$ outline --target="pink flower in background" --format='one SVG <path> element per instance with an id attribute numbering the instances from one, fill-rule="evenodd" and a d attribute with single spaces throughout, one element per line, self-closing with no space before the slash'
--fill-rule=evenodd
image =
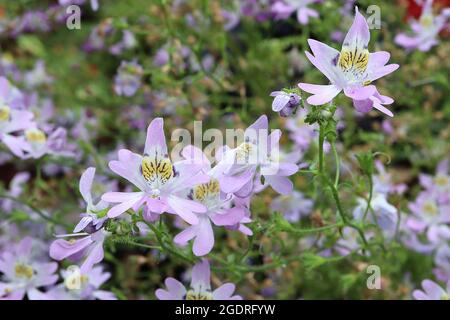
<path id="1" fill-rule="evenodd" d="M 191 283 L 189 291 L 181 282 L 173 278 L 168 278 L 164 281 L 167 289 L 157 289 L 155 293 L 156 297 L 160 300 L 240 300 L 243 298 L 238 295 L 233 295 L 235 289 L 235 285 L 231 283 L 226 283 L 213 291 L 211 291 L 210 276 L 210 266 L 208 260 L 203 260 L 193 266 Z"/>
<path id="2" fill-rule="evenodd" d="M 319 85 L 303 83 L 299 83 L 299 87 L 303 90 L 314 95 L 308 97 L 307 102 L 312 105 L 322 105 L 331 101 L 343 90 L 345 95 L 353 100 L 353 104 L 357 111 L 365 113 L 375 108 L 391 117 L 394 114 L 383 105 L 393 104 L 393 99 L 389 97 L 381 95 L 378 91 L 375 85 L 369 84 L 372 82 L 395 71 L 400 65 L 394 64 L 386 65 L 390 57 L 390 53 L 383 51 L 369 53 L 368 49 L 368 45 L 370 38 L 370 32 L 366 21 L 356 8 L 355 19 L 344 40 L 341 52 L 318 41 L 311 39 L 308 40 L 313 55 L 308 52 L 306 54 L 311 63 L 325 75 L 332 84 L 326 85 Z"/>

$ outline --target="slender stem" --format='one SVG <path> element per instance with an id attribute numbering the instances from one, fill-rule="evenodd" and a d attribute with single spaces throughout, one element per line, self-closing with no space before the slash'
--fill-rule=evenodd
<path id="1" fill-rule="evenodd" d="M 284 231 L 300 235 L 303 234 L 315 233 L 324 231 L 336 228 L 339 228 L 345 225 L 342 223 L 334 223 L 336 224 L 332 224 L 325 226 L 315 228 L 303 229 L 298 229 L 293 227 L 287 228 L 282 229 L 281 231 Z"/>
<path id="2" fill-rule="evenodd" d="M 363 220 L 364 222 L 366 218 L 369 211 L 371 207 L 371 203 L 373 195 L 373 180 L 371 175 L 368 176 L 369 184 L 369 195 L 367 201 L 367 205 L 363 216 Z"/>
<path id="3" fill-rule="evenodd" d="M 339 184 L 340 172 L 340 161 L 339 156 L 337 152 L 336 146 L 334 140 L 332 143 L 331 141 L 331 146 L 334 156 L 336 164 L 336 170 L 334 186 L 337 188 Z"/>
<path id="4" fill-rule="evenodd" d="M 324 154 L 323 150 L 324 140 L 324 128 L 322 124 L 320 122 L 319 125 L 319 174 L 322 174 L 324 171 L 324 163 L 323 165 L 324 159 Z"/>

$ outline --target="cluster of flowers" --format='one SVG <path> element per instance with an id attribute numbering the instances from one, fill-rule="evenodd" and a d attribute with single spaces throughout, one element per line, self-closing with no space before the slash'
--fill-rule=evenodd
<path id="1" fill-rule="evenodd" d="M 34 115 L 32 111 L 25 109 L 24 97 L 18 89 L 11 85 L 9 81 L 4 77 L 0 77 L 0 140 L 14 155 L 23 159 L 32 158 L 40 158 L 47 154 L 65 156 L 73 156 L 72 152 L 66 149 L 66 130 L 60 127 L 55 129 L 43 126 L 34 120 Z"/>

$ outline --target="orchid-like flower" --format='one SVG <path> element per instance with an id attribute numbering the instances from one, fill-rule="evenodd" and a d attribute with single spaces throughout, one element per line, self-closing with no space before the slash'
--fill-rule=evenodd
<path id="1" fill-rule="evenodd" d="M 49 251 L 50 257 L 58 261 L 68 259 L 75 262 L 81 260 L 84 256 L 85 258 L 80 268 L 82 274 L 90 271 L 94 265 L 102 261 L 104 257 L 103 243 L 109 234 L 103 228 L 91 234 L 85 233 L 80 233 L 61 235 L 58 237 L 68 237 L 72 238 L 71 240 L 57 239 L 50 245 L 50 249 Z"/>
<path id="2" fill-rule="evenodd" d="M 414 299 L 419 300 L 450 300 L 450 281 L 447 283 L 447 287 L 448 288 L 444 289 L 436 283 L 430 280 L 424 280 L 422 283 L 423 292 L 422 290 L 414 290 L 413 295 Z"/>
<path id="3" fill-rule="evenodd" d="M 194 186 L 191 192 L 192 199 L 202 204 L 207 208 L 206 212 L 197 214 L 199 223 L 191 226 L 180 233 L 174 238 L 174 242 L 180 245 L 186 245 L 190 240 L 194 238 L 193 251 L 195 255 L 200 256 L 208 254 L 212 249 L 214 245 L 214 234 L 211 223 L 217 226 L 233 226 L 239 223 L 245 216 L 248 209 L 243 206 L 232 206 L 233 195 L 221 192 L 220 183 L 218 179 L 218 172 L 211 168 L 211 164 L 201 150 L 192 146 L 184 149 L 185 157 L 195 159 L 196 163 L 204 163 L 203 171 L 209 174 L 211 181 Z"/>
<path id="4" fill-rule="evenodd" d="M 310 17 L 317 18 L 319 17 L 319 13 L 315 10 L 307 7 L 311 4 L 321 2 L 317 0 L 282 0 L 274 3 L 271 7 L 271 12 L 275 15 L 275 19 L 286 19 L 290 17 L 292 13 L 296 12 L 298 22 L 303 25 L 308 24 Z"/>
<path id="5" fill-rule="evenodd" d="M 0 282 L 0 300 L 6 299 L 9 300 L 21 300 L 26 296 L 30 299 L 34 299 L 38 297 L 40 292 L 37 288 L 48 286 L 53 284 L 57 281 L 58 277 L 55 273 L 58 265 L 54 262 L 41 261 L 42 254 L 36 254 L 36 249 L 38 245 L 32 238 L 26 237 L 18 244 L 8 248 L 0 256 L 0 270 L 3 274 L 3 278 Z"/>
<path id="6" fill-rule="evenodd" d="M 354 107 L 360 112 L 369 112 L 373 107 L 390 116 L 394 114 L 383 105 L 393 104 L 393 99 L 389 97 L 381 95 L 374 84 L 370 84 L 374 81 L 396 70 L 400 66 L 396 64 L 386 65 L 390 57 L 389 53 L 384 51 L 369 53 L 368 46 L 370 38 L 370 34 L 368 25 L 364 17 L 356 10 L 355 19 L 344 40 L 341 52 L 318 41 L 309 39 L 308 42 L 313 53 L 305 52 L 311 63 L 325 75 L 332 84 L 326 85 L 319 85 L 303 83 L 299 83 L 299 87 L 303 90 L 312 94 L 306 101 L 312 105 L 322 105 L 329 102 L 343 90 L 345 95 L 353 100 Z"/>
<path id="7" fill-rule="evenodd" d="M 109 166 L 112 171 L 126 179 L 140 190 L 136 192 L 106 192 L 101 199 L 110 203 L 119 203 L 108 210 L 108 217 L 115 218 L 131 208 L 135 211 L 145 205 L 147 213 L 158 214 L 166 213 L 176 214 L 190 224 L 198 224 L 199 220 L 196 213 L 203 213 L 207 210 L 205 206 L 187 198 L 187 194 L 192 187 L 198 184 L 208 182 L 209 177 L 201 172 L 201 165 L 197 165 L 188 159 L 173 163 L 169 158 L 164 134 L 162 118 L 156 118 L 150 124 L 147 131 L 147 136 L 143 156 L 125 149 L 119 150 L 118 155 L 119 161 L 110 161 Z"/>
<path id="8" fill-rule="evenodd" d="M 82 218 L 76 226 L 73 232 L 77 233 L 83 230 L 91 224 L 95 230 L 100 229 L 107 218 L 106 213 L 102 212 L 108 207 L 108 203 L 102 200 L 101 200 L 94 204 L 92 197 L 91 191 L 96 169 L 94 167 L 90 167 L 83 173 L 80 179 L 79 188 L 81 194 L 83 198 L 86 203 L 86 212 L 81 214 Z M 99 214 L 103 216 L 99 217 Z"/>
<path id="9" fill-rule="evenodd" d="M 233 295 L 235 289 L 235 285 L 231 283 L 226 283 L 211 292 L 210 275 L 210 266 L 208 260 L 202 260 L 202 261 L 193 266 L 192 272 L 191 287 L 188 291 L 183 284 L 177 280 L 171 277 L 166 279 L 165 283 L 167 290 L 163 289 L 157 289 L 155 293 L 159 300 L 242 300 L 242 297 L 238 295 Z"/>
<path id="10" fill-rule="evenodd" d="M 99 289 L 112 275 L 108 272 L 104 272 L 102 266 L 96 266 L 87 272 L 83 273 L 80 270 L 77 266 L 71 266 L 65 270 L 62 270 L 61 274 L 64 282 L 50 289 L 43 295 L 43 299 L 58 300 L 93 300 L 97 299 L 102 300 L 117 300 L 116 296 L 111 292 Z"/>
<path id="11" fill-rule="evenodd" d="M 281 194 L 289 194 L 293 188 L 293 184 L 287 177 L 294 174 L 298 171 L 298 167 L 295 163 L 291 163 L 280 161 L 279 142 L 281 135 L 280 129 L 275 130 L 268 136 L 268 121 L 267 116 L 263 115 L 254 122 L 244 133 L 244 141 L 237 148 L 231 149 L 225 147 L 219 155 L 220 161 L 217 166 L 222 169 L 215 169 L 223 173 L 219 178 L 221 189 L 226 193 L 232 193 L 239 197 L 245 198 L 255 191 L 259 191 L 270 185 L 276 191 Z M 261 177 L 265 179 L 261 183 Z"/>
<path id="12" fill-rule="evenodd" d="M 419 20 L 411 20 L 410 24 L 413 34 L 409 35 L 402 33 L 398 34 L 394 39 L 395 43 L 409 50 L 416 49 L 424 52 L 428 51 L 434 46 L 438 44 L 438 35 L 447 25 L 447 21 L 450 16 L 450 8 L 444 9 L 440 15 L 436 16 L 433 15 L 433 0 L 425 0 L 423 5 L 422 12 Z"/>

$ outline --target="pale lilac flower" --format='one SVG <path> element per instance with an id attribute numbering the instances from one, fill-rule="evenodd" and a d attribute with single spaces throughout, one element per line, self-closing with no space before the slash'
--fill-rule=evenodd
<path id="1" fill-rule="evenodd" d="M 60 271 L 64 282 L 48 290 L 45 294 L 44 299 L 55 300 L 117 300 L 116 296 L 112 292 L 101 290 L 100 288 L 112 275 L 108 272 L 104 272 L 102 266 L 95 266 L 90 270 L 83 273 L 75 266 L 71 266 L 68 269 Z"/>
<path id="2" fill-rule="evenodd" d="M 122 61 L 117 71 L 117 74 L 114 79 L 114 90 L 116 94 L 129 97 L 134 95 L 141 86 L 141 81 L 144 70 L 136 61 Z"/>
<path id="3" fill-rule="evenodd" d="M 377 170 L 377 174 L 373 175 L 373 189 L 374 193 L 379 193 L 387 195 L 388 194 L 402 194 L 406 191 L 407 187 L 405 184 L 394 184 L 392 180 L 392 175 L 388 172 L 386 170 L 384 166 L 380 160 L 375 161 L 375 166 Z"/>
<path id="4" fill-rule="evenodd" d="M 188 291 L 182 283 L 175 279 L 170 277 L 165 280 L 166 289 L 157 289 L 155 293 L 156 297 L 160 300 L 240 300 L 243 298 L 238 295 L 233 295 L 235 289 L 235 285 L 231 283 L 226 283 L 213 291 L 211 291 L 210 276 L 210 269 L 209 262 L 205 259 L 193 266 L 190 289 Z"/>
<path id="5" fill-rule="evenodd" d="M 323 105 L 333 100 L 333 98 L 343 90 L 346 96 L 350 97 L 353 101 L 354 106 L 358 112 L 369 112 L 373 107 L 388 115 L 393 116 L 392 112 L 387 109 L 384 105 L 393 103 L 393 99 L 389 97 L 380 95 L 375 85 L 371 85 L 370 83 L 396 70 L 400 66 L 396 64 L 386 65 L 390 57 L 389 53 L 385 51 L 370 53 L 367 48 L 370 38 L 370 32 L 366 21 L 356 7 L 356 12 L 355 19 L 344 40 L 341 53 L 325 44 L 315 40 L 309 39 L 308 42 L 314 55 L 306 51 L 306 54 L 311 63 L 325 75 L 331 83 L 330 85 L 318 85 L 303 83 L 299 83 L 299 86 L 302 90 L 314 94 L 307 99 L 308 103 L 312 105 Z"/>
<path id="6" fill-rule="evenodd" d="M 282 91 L 275 91 L 270 94 L 270 96 L 275 97 L 272 104 L 272 110 L 279 113 L 281 117 L 286 117 L 290 116 L 295 113 L 300 103 L 301 97 L 294 93 L 289 93 Z"/>
<path id="7" fill-rule="evenodd" d="M 208 210 L 203 213 L 197 213 L 199 223 L 188 227 L 174 238 L 174 243 L 184 246 L 192 239 L 194 239 L 193 246 L 194 255 L 201 256 L 208 254 L 212 249 L 214 245 L 214 234 L 212 224 L 219 226 L 232 226 L 238 224 L 245 217 L 247 209 L 243 206 L 235 206 L 232 204 L 233 196 L 220 191 L 220 183 L 217 176 L 217 172 L 213 169 L 211 169 L 211 165 L 206 157 L 201 150 L 193 147 L 183 149 L 186 158 L 190 158 L 199 163 L 204 163 L 203 171 L 210 176 L 210 181 L 205 183 L 194 186 L 191 192 L 191 198 L 195 201 L 203 204 Z"/>
<path id="8" fill-rule="evenodd" d="M 253 192 L 255 187 L 261 190 L 269 185 L 276 191 L 281 194 L 289 194 L 293 188 L 293 184 L 287 177 L 297 172 L 298 168 L 297 164 L 280 161 L 279 142 L 282 132 L 278 129 L 268 134 L 268 121 L 267 116 L 263 115 L 253 123 L 250 127 L 245 130 L 244 137 L 244 142 L 240 144 L 237 148 L 232 149 L 224 147 L 220 155 L 221 159 L 218 165 L 221 169 L 223 174 L 219 179 L 222 190 L 226 193 L 232 193 L 239 197 L 245 198 Z M 264 183 L 261 182 L 261 177 L 264 177 Z"/>
<path id="9" fill-rule="evenodd" d="M 109 166 L 112 171 L 126 179 L 138 188 L 139 192 L 109 192 L 102 195 L 102 200 L 112 203 L 119 203 L 108 210 L 108 217 L 115 218 L 131 208 L 136 212 L 144 205 L 148 208 L 144 213 L 144 218 L 153 220 L 152 214 L 161 214 L 165 212 L 178 215 L 187 222 L 196 225 L 199 221 L 196 213 L 206 212 L 206 207 L 197 202 L 187 199 L 187 192 L 195 185 L 209 181 L 209 177 L 201 172 L 201 164 L 195 165 L 187 159 L 173 163 L 169 158 L 164 134 L 162 118 L 155 118 L 148 127 L 144 151 L 144 157 L 125 149 L 119 150 L 118 155 L 119 161 L 110 161 Z"/>
<path id="10" fill-rule="evenodd" d="M 436 16 L 433 15 L 433 0 L 425 0 L 421 15 L 419 20 L 411 20 L 410 25 L 413 32 L 411 36 L 404 33 L 399 34 L 394 38 L 395 43 L 409 50 L 416 49 L 423 51 L 429 51 L 434 46 L 438 44 L 438 38 L 440 31 L 448 26 L 447 21 L 450 16 L 450 8 L 444 9 L 440 15 Z"/>
<path id="11" fill-rule="evenodd" d="M 362 198 L 358 198 L 357 201 L 358 203 L 353 212 L 353 215 L 356 220 L 363 220 L 364 218 L 378 225 L 388 236 L 392 236 L 396 229 L 398 217 L 397 210 L 394 206 L 387 202 L 386 195 L 380 193 L 378 194 L 374 194 L 371 201 L 369 210 L 365 216 L 367 205 L 366 200 Z"/>
<path id="12" fill-rule="evenodd" d="M 311 199 L 305 198 L 304 194 L 300 192 L 294 190 L 290 195 L 283 195 L 279 196 L 272 201 L 271 208 L 272 211 L 276 211 L 282 213 L 286 219 L 291 222 L 298 222 L 301 218 L 309 215 L 312 211 L 314 203 Z"/>
<path id="13" fill-rule="evenodd" d="M 308 7 L 311 4 L 321 2 L 316 0 L 282 0 L 278 1 L 271 6 L 271 12 L 275 15 L 274 19 L 286 19 L 290 17 L 292 13 L 296 12 L 297 19 L 300 24 L 304 25 L 308 24 L 310 17 L 316 18 L 320 17 L 317 11 Z"/>
<path id="14" fill-rule="evenodd" d="M 133 33 L 129 30 L 123 30 L 122 33 L 122 39 L 117 43 L 113 45 L 109 48 L 109 52 L 114 55 L 119 55 L 124 51 L 128 49 L 130 49 L 136 46 L 137 45 L 137 41 Z"/>
<path id="15" fill-rule="evenodd" d="M 90 167 L 83 173 L 80 179 L 79 188 L 81 194 L 83 198 L 86 203 L 86 212 L 81 214 L 82 219 L 79 222 L 74 229 L 73 233 L 77 233 L 83 230 L 89 226 L 92 226 L 96 230 L 100 229 L 103 225 L 107 218 L 106 216 L 106 212 L 102 212 L 108 207 L 108 203 L 102 200 L 101 200 L 94 204 L 92 197 L 91 191 L 96 169 L 94 167 Z M 97 216 L 102 213 L 102 217 Z"/>
<path id="16" fill-rule="evenodd" d="M 447 284 L 447 288 L 445 290 L 436 283 L 430 280 L 424 280 L 422 283 L 423 292 L 422 290 L 414 290 L 413 295 L 414 299 L 419 300 L 450 300 L 450 280 Z"/>
<path id="17" fill-rule="evenodd" d="M 57 269 L 57 264 L 53 262 L 48 262 L 41 259 L 42 255 L 37 248 L 39 244 L 30 237 L 25 237 L 19 244 L 8 247 L 0 255 L 0 271 L 3 275 L 0 285 L 0 300 L 6 299 L 9 300 L 21 300 L 26 296 L 31 300 L 40 295 L 38 288 L 52 285 L 57 281 L 58 277 L 55 273 Z"/>
<path id="18" fill-rule="evenodd" d="M 28 89 L 29 88 L 35 88 L 41 85 L 47 84 L 51 84 L 53 81 L 53 77 L 52 77 L 46 73 L 44 61 L 40 60 L 38 60 L 35 64 L 34 69 L 24 74 L 24 82 Z"/>
<path id="19" fill-rule="evenodd" d="M 32 158 L 37 159 L 42 157 L 45 155 L 50 155 L 68 157 L 73 157 L 74 153 L 70 150 L 69 151 L 70 146 L 67 142 L 67 132 L 65 128 L 59 127 L 54 131 L 47 137 L 46 133 L 36 127 L 25 130 L 24 139 L 25 146 L 23 148 L 26 153 L 23 158 Z"/>
<path id="20" fill-rule="evenodd" d="M 449 159 L 444 159 L 437 166 L 435 175 L 433 176 L 425 174 L 420 174 L 419 179 L 421 186 L 425 188 L 429 192 L 437 197 L 440 203 L 450 203 L 450 184 L 449 163 Z"/>
<path id="21" fill-rule="evenodd" d="M 100 263 L 104 257 L 104 252 L 103 245 L 105 240 L 109 233 L 102 228 L 99 230 L 91 234 L 85 233 L 80 233 L 61 235 L 58 237 L 71 237 L 72 239 L 68 241 L 63 239 L 57 239 L 50 245 L 50 249 L 49 251 L 50 257 L 58 261 L 66 259 L 76 262 L 85 257 L 80 269 L 83 274 L 89 272 L 95 264 Z"/>

